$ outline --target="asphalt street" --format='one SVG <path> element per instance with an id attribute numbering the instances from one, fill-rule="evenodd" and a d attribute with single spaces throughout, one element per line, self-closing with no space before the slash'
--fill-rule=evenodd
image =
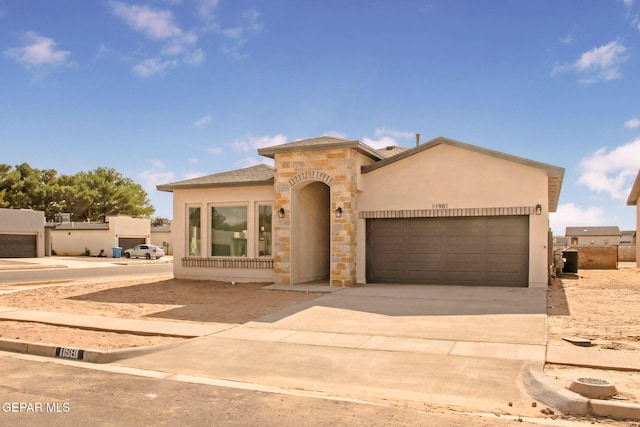
<path id="1" fill-rule="evenodd" d="M 274 393 L 216 386 L 199 382 L 196 377 L 187 382 L 154 377 L 149 371 L 133 370 L 126 374 L 110 372 L 108 367 L 78 362 L 53 360 L 40 357 L 0 352 L 0 425 L 28 427 L 83 425 L 122 426 L 143 425 L 190 426 L 389 426 L 503 426 L 512 425 L 519 417 L 455 413 L 424 405 L 384 405 L 362 402 Z M 541 425 L 525 419 L 517 425 Z"/>
<path id="2" fill-rule="evenodd" d="M 107 267 L 65 268 L 32 269 L 10 270 L 0 270 L 0 284 L 26 283 L 37 282 L 98 279 L 103 278 L 129 276 L 144 276 L 160 274 L 172 274 L 172 264 L 163 261 L 129 260 L 126 264 L 116 265 L 111 265 Z"/>

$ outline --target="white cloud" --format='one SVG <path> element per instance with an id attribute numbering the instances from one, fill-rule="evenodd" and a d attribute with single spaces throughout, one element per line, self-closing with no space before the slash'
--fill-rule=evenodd
<path id="1" fill-rule="evenodd" d="M 221 147 L 208 147 L 204 149 L 204 151 L 210 154 L 217 155 L 222 154 L 223 151 Z"/>
<path id="2" fill-rule="evenodd" d="M 212 117 L 211 116 L 207 114 L 196 121 L 194 124 L 195 127 L 199 127 L 199 128 L 203 127 L 212 121 Z"/>
<path id="3" fill-rule="evenodd" d="M 207 175 L 207 173 L 201 172 L 192 171 L 188 171 L 183 174 L 183 179 L 185 180 L 197 178 L 202 177 Z"/>
<path id="4" fill-rule="evenodd" d="M 627 120 L 624 124 L 624 126 L 627 128 L 636 128 L 640 126 L 640 119 L 636 118 L 631 118 L 633 119 Z"/>
<path id="5" fill-rule="evenodd" d="M 415 140 L 415 134 L 413 133 L 401 131 L 393 129 L 377 128 L 374 132 L 374 138 L 365 136 L 362 142 L 367 145 L 373 148 L 378 149 L 384 148 L 390 146 L 397 146 L 402 145 L 397 141 L 411 138 Z"/>
<path id="6" fill-rule="evenodd" d="M 246 138 L 242 139 L 237 139 L 232 142 L 231 145 L 234 149 L 245 152 L 249 152 L 251 149 L 256 150 L 263 147 L 279 145 L 287 143 L 288 140 L 286 136 L 281 134 L 274 136 L 270 136 L 256 137 L 250 136 Z"/>
<path id="7" fill-rule="evenodd" d="M 371 138 L 365 136 L 362 142 L 367 145 L 375 149 L 381 149 L 390 146 L 397 146 L 398 144 L 396 140 L 388 136 L 386 136 L 376 139 Z"/>
<path id="8" fill-rule="evenodd" d="M 581 78 L 580 82 L 586 84 L 594 83 L 600 81 L 605 81 L 622 78 L 619 68 L 628 58 L 623 55 L 627 48 L 617 41 L 613 41 L 603 45 L 592 49 L 583 53 L 577 61 L 571 64 L 562 64 L 556 65 L 552 71 L 552 75 L 573 70 L 586 77 Z"/>
<path id="9" fill-rule="evenodd" d="M 139 173 L 139 176 L 143 182 L 143 188 L 148 192 L 155 191 L 157 185 L 165 184 L 174 180 L 174 173 L 169 171 L 159 171 L 155 169 L 149 169 Z"/>
<path id="10" fill-rule="evenodd" d="M 263 25 L 260 21 L 260 13 L 255 9 L 249 9 L 240 14 L 240 22 L 236 25 L 232 27 L 224 27 L 213 20 L 208 26 L 208 29 L 225 37 L 226 41 L 223 49 L 224 53 L 237 59 L 245 57 L 239 51 L 242 46 L 249 40 L 250 36 L 262 30 Z"/>
<path id="11" fill-rule="evenodd" d="M 324 132 L 323 136 L 329 136 L 337 138 L 346 139 L 346 134 L 340 132 L 334 131 L 330 131 L 325 133 Z"/>
<path id="12" fill-rule="evenodd" d="M 110 4 L 112 9 L 112 13 L 121 18 L 130 26 L 134 29 L 143 33 L 151 39 L 157 40 L 179 36 L 183 33 L 174 23 L 174 16 L 172 12 L 168 10 L 161 10 L 153 9 L 147 6 L 129 5 L 125 3 L 117 1 L 111 1 Z"/>
<path id="13" fill-rule="evenodd" d="M 58 43 L 50 38 L 41 36 L 34 32 L 26 32 L 21 35 L 24 44 L 20 47 L 10 48 L 4 52 L 6 56 L 24 64 L 27 68 L 43 74 L 59 67 L 66 66 L 73 64 L 69 60 L 72 52 L 63 50 L 57 48 Z"/>
<path id="14" fill-rule="evenodd" d="M 141 77 L 147 77 L 158 74 L 163 74 L 167 68 L 174 68 L 178 63 L 174 60 L 165 60 L 161 58 L 152 58 L 141 61 L 132 68 L 133 72 Z"/>
<path id="15" fill-rule="evenodd" d="M 580 162 L 580 166 L 582 173 L 577 183 L 585 185 L 594 192 L 608 194 L 611 198 L 616 199 L 625 200 L 633 183 L 633 179 L 637 174 L 640 167 L 640 137 L 633 141 L 617 147 L 609 152 L 606 148 L 600 149 L 584 159 Z"/>
<path id="16" fill-rule="evenodd" d="M 204 52 L 195 46 L 198 41 L 198 36 L 193 32 L 185 32 L 176 24 L 174 15 L 171 10 L 151 8 L 147 6 L 131 5 L 115 0 L 109 3 L 113 14 L 121 19 L 131 28 L 153 41 L 159 41 L 163 43 L 159 52 L 154 59 L 149 59 L 139 62 L 132 70 L 142 78 L 164 73 L 167 68 L 179 65 L 177 59 L 181 59 L 184 64 L 195 66 L 201 64 L 204 60 Z"/>
<path id="17" fill-rule="evenodd" d="M 590 207 L 586 209 L 579 207 L 572 203 L 558 205 L 557 211 L 549 214 L 550 226 L 554 236 L 565 236 L 566 227 L 579 226 L 590 226 L 603 225 L 605 219 L 603 210 L 597 207 Z"/>
<path id="18" fill-rule="evenodd" d="M 198 0 L 198 11 L 200 18 L 208 22 L 214 21 L 215 17 L 214 11 L 218 4 L 220 0 Z"/>

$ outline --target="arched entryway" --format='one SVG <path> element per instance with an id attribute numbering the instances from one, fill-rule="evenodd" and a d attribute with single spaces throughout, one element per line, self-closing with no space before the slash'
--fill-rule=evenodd
<path id="1" fill-rule="evenodd" d="M 291 188 L 291 234 L 290 238 L 291 250 L 291 268 L 290 283 L 297 284 L 330 279 L 330 187 L 325 183 L 318 181 L 302 181 Z"/>

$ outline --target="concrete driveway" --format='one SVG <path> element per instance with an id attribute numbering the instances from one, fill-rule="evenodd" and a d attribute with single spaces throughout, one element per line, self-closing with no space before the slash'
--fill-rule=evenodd
<path id="1" fill-rule="evenodd" d="M 523 373 L 532 366 L 539 370 L 544 363 L 546 334 L 546 316 L 545 289 L 384 285 L 343 289 L 240 326 L 230 325 L 229 329 L 149 354 L 115 362 L 120 365 L 164 372 L 173 375 L 211 378 L 262 386 L 380 402 L 392 400 L 421 402 L 471 410 L 528 415 L 539 414 L 523 386 Z"/>

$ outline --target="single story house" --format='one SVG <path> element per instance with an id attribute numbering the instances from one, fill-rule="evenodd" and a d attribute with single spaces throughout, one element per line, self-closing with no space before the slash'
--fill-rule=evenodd
<path id="1" fill-rule="evenodd" d="M 566 227 L 565 235 L 569 242 L 569 246 L 619 246 L 621 234 L 619 227 L 615 226 L 586 226 L 584 227 Z"/>
<path id="2" fill-rule="evenodd" d="M 43 211 L 37 211 L 25 209 L 12 209 L 0 208 L 0 258 L 32 258 L 45 256 L 45 216 Z"/>
<path id="3" fill-rule="evenodd" d="M 82 255 L 98 255 L 103 251 L 109 257 L 113 256 L 113 247 L 121 247 L 123 251 L 139 244 L 150 243 L 150 220 L 143 218 L 133 218 L 127 215 L 118 215 L 116 216 L 107 216 L 104 222 L 63 222 L 50 229 L 51 239 L 51 247 L 54 254 L 71 256 Z"/>
<path id="4" fill-rule="evenodd" d="M 562 168 L 440 137 L 410 149 L 391 148 L 376 150 L 358 141 L 324 136 L 260 149 L 258 154 L 274 159 L 274 167 L 260 165 L 157 186 L 158 190 L 173 192 L 174 275 L 179 278 L 204 278 L 241 281 L 268 281 L 280 284 L 297 284 L 322 281 L 337 287 L 368 283 L 543 287 L 548 283 L 550 257 L 549 212 L 556 211 L 564 173 Z"/>
<path id="5" fill-rule="evenodd" d="M 639 170 L 627 200 L 627 206 L 636 206 L 636 231 L 640 229 L 640 170 Z M 640 245 L 636 245 L 636 263 L 638 268 L 640 268 Z"/>

